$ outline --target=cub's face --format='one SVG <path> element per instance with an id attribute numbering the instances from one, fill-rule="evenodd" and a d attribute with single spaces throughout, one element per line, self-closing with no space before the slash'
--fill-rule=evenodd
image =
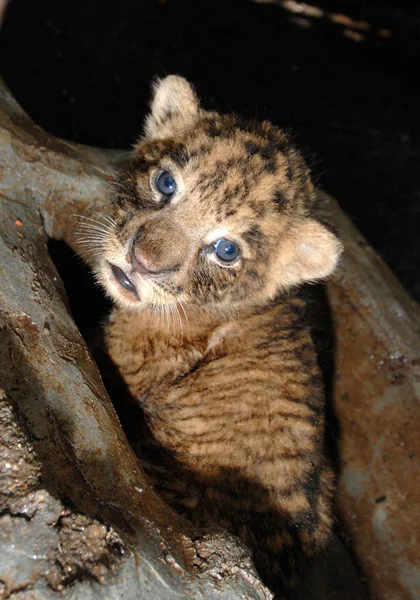
<path id="1" fill-rule="evenodd" d="M 242 306 L 263 304 L 279 292 L 299 283 L 328 276 L 336 265 L 341 248 L 337 238 L 309 214 L 314 194 L 308 171 L 302 159 L 280 130 L 265 122 L 261 124 L 245 122 L 234 116 L 223 116 L 202 110 L 190 85 L 181 77 L 171 76 L 157 83 L 144 139 L 135 147 L 129 167 L 116 180 L 112 216 L 100 235 L 96 237 L 96 275 L 105 289 L 120 306 L 137 312 L 146 307 L 186 306 L 193 305 L 214 311 L 236 309 Z"/>

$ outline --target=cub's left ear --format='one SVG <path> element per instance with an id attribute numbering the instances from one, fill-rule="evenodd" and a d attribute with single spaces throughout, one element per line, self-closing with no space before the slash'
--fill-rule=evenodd
<path id="1" fill-rule="evenodd" d="M 146 119 L 145 128 L 145 136 L 149 139 L 160 139 L 171 136 L 176 132 L 193 125 L 197 118 L 199 110 L 199 101 L 192 87 L 187 80 L 179 76 L 171 75 L 163 79 L 156 81 L 153 87 L 153 96 L 151 104 L 151 112 Z"/>
<path id="2" fill-rule="evenodd" d="M 290 232 L 279 253 L 277 268 L 281 287 L 322 279 L 332 274 L 338 262 L 343 246 L 334 233 L 328 230 L 326 226 L 315 219 L 307 218 L 302 221 Z"/>

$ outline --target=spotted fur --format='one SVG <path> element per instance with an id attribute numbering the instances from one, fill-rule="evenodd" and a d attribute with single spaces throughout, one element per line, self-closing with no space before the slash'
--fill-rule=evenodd
<path id="1" fill-rule="evenodd" d="M 315 194 L 305 162 L 285 134 L 271 124 L 245 121 L 236 116 L 203 111 L 190 85 L 180 77 L 171 76 L 157 83 L 144 137 L 134 148 L 130 165 L 116 180 L 112 217 L 95 243 L 97 276 L 117 304 L 106 328 L 107 349 L 133 397 L 145 412 L 147 431 L 141 434 L 140 456 L 153 483 L 167 501 L 188 517 L 204 524 L 216 522 L 240 537 L 249 546 L 261 576 L 278 593 L 292 587 L 302 564 L 326 545 L 330 533 L 332 476 L 323 454 L 324 397 L 313 344 L 304 318 L 305 306 L 295 293 L 296 285 L 332 274 L 342 247 L 334 234 L 311 214 Z M 240 249 L 240 258 L 231 264 L 222 264 L 215 254 L 214 243 L 222 237 L 234 241 Z M 164 197 L 156 190 L 156 174 L 162 170 L 170 172 L 178 186 L 172 197 Z M 121 286 L 121 274 L 127 277 L 126 287 Z"/>

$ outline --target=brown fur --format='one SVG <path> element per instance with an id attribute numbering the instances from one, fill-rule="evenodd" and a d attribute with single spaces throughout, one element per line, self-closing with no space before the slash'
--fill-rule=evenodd
<path id="1" fill-rule="evenodd" d="M 323 455 L 323 393 L 313 344 L 304 320 L 304 304 L 293 291 L 296 284 L 328 276 L 335 268 L 341 248 L 336 236 L 310 214 L 315 194 L 305 162 L 283 133 L 268 123 L 248 123 L 233 115 L 224 116 L 202 110 L 190 85 L 182 78 L 171 76 L 156 84 L 151 113 L 146 122 L 146 137 L 135 146 L 130 167 L 117 178 L 112 217 L 102 229 L 85 229 L 96 249 L 96 271 L 99 280 L 117 303 L 106 329 L 107 349 L 135 400 L 143 407 L 149 429 L 142 439 L 141 459 L 158 490 L 172 506 L 201 523 L 218 523 L 239 536 L 250 548 L 261 576 L 277 591 L 293 586 L 302 563 L 326 545 L 330 532 L 332 476 Z M 213 244 L 224 237 L 240 246 L 240 258 L 231 264 L 222 264 L 215 254 Z M 168 199 L 157 192 L 154 176 L 162 169 L 170 172 L 177 182 L 177 191 Z M 110 266 L 114 265 L 126 274 L 132 289 L 122 288 Z"/>

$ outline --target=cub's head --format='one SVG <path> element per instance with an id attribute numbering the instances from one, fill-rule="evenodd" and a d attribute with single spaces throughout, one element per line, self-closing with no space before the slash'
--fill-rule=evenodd
<path id="1" fill-rule="evenodd" d="M 310 215 L 315 193 L 308 170 L 301 156 L 281 131 L 267 122 L 259 123 L 245 121 L 234 115 L 221 115 L 201 109 L 197 97 L 188 82 L 181 77 L 170 76 L 156 83 L 150 113 L 146 122 L 144 138 L 135 146 L 129 167 L 117 177 L 113 201 L 113 214 L 103 235 L 97 238 L 96 274 L 105 289 L 120 306 L 135 311 L 148 307 L 174 306 L 178 303 L 199 306 L 213 311 L 235 309 L 248 305 L 261 305 L 296 284 L 325 277 L 332 273 L 341 251 L 341 243 L 324 225 Z"/>

